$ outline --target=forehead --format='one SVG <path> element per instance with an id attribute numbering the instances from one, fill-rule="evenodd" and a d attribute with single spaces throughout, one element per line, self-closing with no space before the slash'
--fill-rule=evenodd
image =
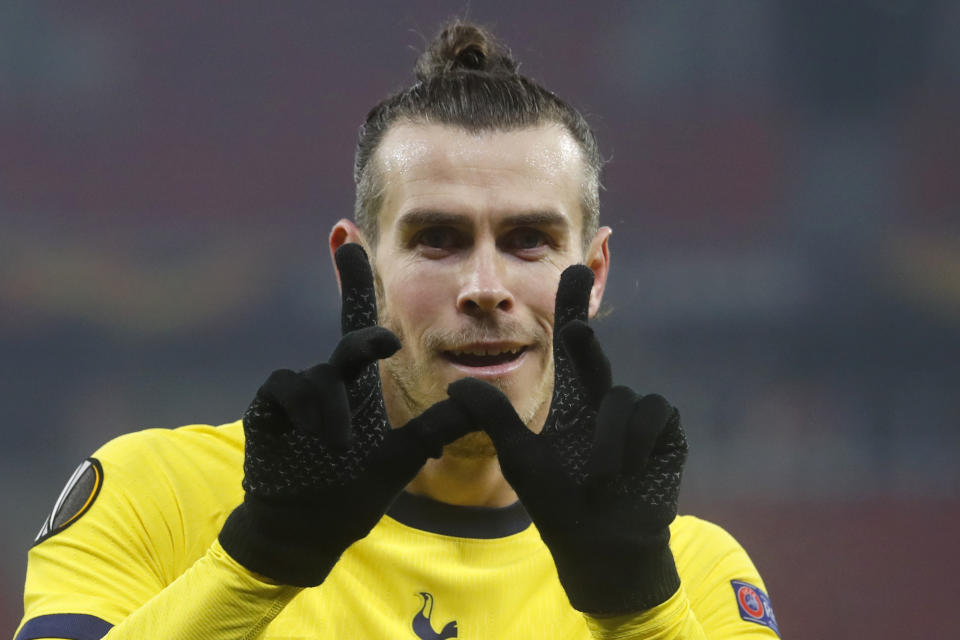
<path id="1" fill-rule="evenodd" d="M 398 215 L 413 209 L 434 210 L 457 213 L 510 213 L 552 210 L 569 217 L 572 226 L 579 227 L 581 220 L 580 202 L 584 171 L 582 154 L 575 140 L 559 125 L 548 125 L 505 131 L 471 132 L 456 126 L 429 124 L 402 123 L 393 126 L 386 134 L 377 152 L 377 160 L 383 178 L 384 196 L 380 216 L 381 231 L 389 230 Z"/>

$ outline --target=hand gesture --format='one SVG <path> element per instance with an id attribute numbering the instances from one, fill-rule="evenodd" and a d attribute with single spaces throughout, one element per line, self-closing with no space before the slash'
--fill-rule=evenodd
<path id="1" fill-rule="evenodd" d="M 443 446 L 471 430 L 459 409 L 449 399 L 437 404 L 399 429 L 390 428 L 382 395 L 377 360 L 389 357 L 401 347 L 398 337 L 378 325 L 373 276 L 365 253 L 358 244 L 345 244 L 335 253 L 342 288 L 342 337 L 328 361 L 301 372 L 278 370 L 269 375 L 242 418 L 245 437 L 244 502 L 230 514 L 218 536 L 228 554 L 249 569 L 283 584 L 311 587 L 321 583 L 349 544 L 367 535 L 402 489 L 413 479 L 428 457 L 440 457 Z"/>
<path id="2" fill-rule="evenodd" d="M 669 525 L 676 515 L 679 486 L 687 445 L 677 410 L 659 395 L 640 396 L 625 386 L 613 386 L 609 362 L 586 320 L 593 277 L 591 269 L 578 264 L 563 271 L 557 293 L 554 322 L 554 389 L 549 413 L 541 433 L 534 433 L 521 422 L 506 396 L 495 387 L 475 379 L 463 379 L 450 385 L 449 394 L 493 440 L 504 476 L 517 493 L 554 558 L 558 574 L 572 605 L 583 612 L 611 615 L 648 609 L 667 600 L 680 586 L 669 544 Z"/>

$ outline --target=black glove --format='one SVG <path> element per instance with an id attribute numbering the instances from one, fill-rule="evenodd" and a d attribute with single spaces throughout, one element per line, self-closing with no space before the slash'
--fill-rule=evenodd
<path id="1" fill-rule="evenodd" d="M 348 545 L 367 535 L 396 497 L 430 457 L 440 457 L 443 446 L 472 430 L 460 409 L 449 399 L 437 404 L 401 428 L 392 430 L 387 419 L 376 360 L 393 355 L 401 346 L 395 334 L 378 326 L 372 271 L 361 246 L 347 243 L 334 254 L 341 276 L 343 300 L 341 320 L 343 336 L 328 362 L 299 373 L 281 369 L 270 374 L 244 415 L 245 451 L 243 487 L 245 491 L 244 502 L 229 515 L 218 538 L 228 554 L 248 569 L 285 585 L 310 586 L 321 584 Z"/>
<path id="2" fill-rule="evenodd" d="M 487 431 L 494 443 L 504 475 L 531 516 L 554 559 L 561 582 L 573 607 L 586 613 L 611 615 L 648 609 L 667 600 L 680 585 L 669 544 L 669 525 L 676 516 L 679 485 L 687 447 L 677 411 L 659 395 L 639 396 L 625 386 L 612 387 L 610 365 L 586 320 L 593 277 L 591 269 L 577 264 L 562 273 L 556 300 L 554 344 L 555 381 L 550 411 L 541 434 L 534 434 L 522 423 L 505 395 L 492 385 L 470 378 L 450 384 L 449 395 L 462 405 L 476 425 Z"/>

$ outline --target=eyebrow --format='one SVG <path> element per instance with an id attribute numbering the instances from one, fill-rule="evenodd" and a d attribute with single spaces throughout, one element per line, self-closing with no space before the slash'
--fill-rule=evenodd
<path id="1" fill-rule="evenodd" d="M 466 216 L 433 210 L 412 210 L 401 215 L 397 222 L 397 226 L 403 229 L 431 226 L 454 226 L 463 224 Z"/>
<path id="2" fill-rule="evenodd" d="M 469 223 L 469 216 L 465 215 L 433 210 L 412 210 L 401 215 L 396 224 L 402 229 L 430 226 L 462 226 Z M 533 211 L 507 215 L 497 223 L 501 226 L 531 226 L 535 227 L 554 226 L 569 226 L 569 220 L 559 213 L 551 210 L 544 211 Z"/>
<path id="3" fill-rule="evenodd" d="M 535 211 L 506 216 L 504 221 L 508 226 L 565 226 L 569 224 L 569 219 L 557 212 L 548 210 L 546 211 Z"/>

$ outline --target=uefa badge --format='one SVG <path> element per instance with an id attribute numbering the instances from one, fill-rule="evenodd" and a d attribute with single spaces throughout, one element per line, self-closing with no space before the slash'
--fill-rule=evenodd
<path id="1" fill-rule="evenodd" d="M 753 622 L 771 628 L 779 637 L 780 633 L 770 600 L 766 594 L 758 587 L 742 581 L 732 580 L 731 584 L 734 591 L 740 615 L 743 620 Z"/>

